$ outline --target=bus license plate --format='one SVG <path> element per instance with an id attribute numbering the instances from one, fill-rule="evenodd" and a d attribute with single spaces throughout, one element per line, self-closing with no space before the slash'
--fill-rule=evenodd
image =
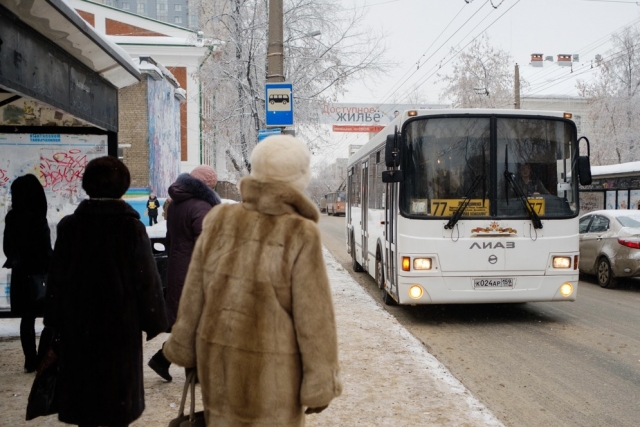
<path id="1" fill-rule="evenodd" d="M 514 278 L 475 278 L 473 283 L 474 285 L 474 289 L 482 289 L 509 288 L 513 288 L 515 280 Z"/>

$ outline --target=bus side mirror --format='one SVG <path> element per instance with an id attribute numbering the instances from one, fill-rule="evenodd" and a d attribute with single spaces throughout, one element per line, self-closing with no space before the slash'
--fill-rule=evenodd
<path id="1" fill-rule="evenodd" d="M 580 185 L 590 185 L 592 182 L 592 177 L 590 165 L 590 160 L 588 156 L 578 156 L 577 163 L 577 169 L 579 180 Z"/>
<path id="2" fill-rule="evenodd" d="M 403 174 L 401 170 L 390 170 L 386 171 L 382 171 L 382 182 L 385 183 L 395 183 L 402 182 L 403 180 Z"/>
<path id="3" fill-rule="evenodd" d="M 394 167 L 397 165 L 396 161 L 398 152 L 396 150 L 396 138 L 395 134 L 387 135 L 385 149 L 385 165 L 389 168 Z"/>
<path id="4" fill-rule="evenodd" d="M 584 138 L 587 148 L 587 156 L 577 156 L 577 171 L 580 185 L 590 185 L 592 182 L 592 178 L 590 164 L 590 143 L 587 137 L 583 136 L 577 140 L 578 148 L 580 143 Z"/>

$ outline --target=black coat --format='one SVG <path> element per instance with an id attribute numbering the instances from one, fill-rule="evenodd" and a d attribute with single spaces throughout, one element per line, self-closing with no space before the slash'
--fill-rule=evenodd
<path id="1" fill-rule="evenodd" d="M 51 247 L 50 230 L 46 217 L 44 213 L 39 214 L 21 209 L 13 209 L 5 216 L 5 227 L 3 239 L 3 249 L 7 259 L 3 267 L 12 269 L 10 289 L 10 301 L 12 313 L 20 315 L 29 310 L 29 293 L 27 277 L 32 274 L 42 274 L 47 272 L 52 251 Z M 40 311 L 33 306 L 35 312 Z"/>
<path id="2" fill-rule="evenodd" d="M 167 244 L 169 249 L 167 271 L 167 313 L 170 326 L 175 322 L 180 298 L 195 243 L 202 230 L 202 221 L 211 208 L 221 202 L 219 196 L 203 182 L 185 173 L 179 176 L 175 183 L 170 186 L 168 191 L 172 201 L 168 207 L 167 216 Z"/>
<path id="3" fill-rule="evenodd" d="M 142 331 L 146 332 L 148 341 L 168 328 L 160 278 L 145 227 L 139 220 L 139 215 L 124 200 L 84 200 L 72 215 L 67 216 L 60 221 L 49 277 L 47 300 L 44 324 L 59 332 L 61 340 L 60 371 L 57 387 L 60 396 L 58 420 L 72 424 L 109 425 L 130 423 L 141 415 L 145 407 L 144 400 L 142 358 Z"/>

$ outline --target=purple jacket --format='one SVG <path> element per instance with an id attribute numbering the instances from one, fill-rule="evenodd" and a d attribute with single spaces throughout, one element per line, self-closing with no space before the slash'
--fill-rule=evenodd
<path id="1" fill-rule="evenodd" d="M 170 327 L 175 322 L 181 294 L 195 243 L 202 230 L 202 221 L 211 208 L 221 202 L 218 194 L 201 181 L 192 177 L 187 172 L 179 175 L 176 181 L 169 187 L 168 192 L 172 201 L 168 208 L 167 215 L 167 243 L 168 247 L 167 288 L 166 298 L 167 314 Z"/>

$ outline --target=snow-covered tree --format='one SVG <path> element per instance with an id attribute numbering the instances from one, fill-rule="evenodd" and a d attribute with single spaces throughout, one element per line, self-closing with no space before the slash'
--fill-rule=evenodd
<path id="1" fill-rule="evenodd" d="M 640 160 L 638 153 L 640 138 L 640 31 L 636 28 L 628 28 L 612 37 L 613 49 L 598 63 L 599 73 L 593 81 L 577 84 L 582 96 L 589 98 L 589 110 L 588 115 L 593 131 L 591 142 L 591 157 L 593 165 L 605 165 Z"/>
<path id="2" fill-rule="evenodd" d="M 268 33 L 268 0 L 215 0 L 202 3 L 203 28 L 207 36 L 220 41 L 218 47 L 212 50 L 201 66 L 200 77 L 204 99 L 203 150 L 206 162 L 220 165 L 220 159 L 212 158 L 224 154 L 224 163 L 228 176 L 222 178 L 233 181 L 249 171 L 249 154 L 257 141 L 258 130 L 265 127 L 264 90 L 266 78 L 266 61 Z M 320 105 L 334 100 L 352 80 L 365 78 L 380 71 L 384 65 L 381 60 L 383 54 L 382 35 L 362 27 L 363 15 L 362 10 L 346 6 L 339 0 L 284 0 L 284 20 L 283 31 L 285 80 L 293 84 L 294 104 L 294 118 L 297 136 L 322 133 L 319 123 Z M 327 135 L 319 140 L 329 139 Z"/>
<path id="3" fill-rule="evenodd" d="M 456 56 L 449 74 L 438 74 L 439 82 L 446 84 L 441 94 L 442 99 L 451 102 L 454 108 L 511 108 L 514 104 L 514 70 L 515 64 L 510 54 L 491 45 L 489 37 L 485 34 L 475 40 L 466 48 L 462 51 L 451 50 L 451 54 Z M 526 81 L 520 77 L 520 88 L 526 87 Z"/>

